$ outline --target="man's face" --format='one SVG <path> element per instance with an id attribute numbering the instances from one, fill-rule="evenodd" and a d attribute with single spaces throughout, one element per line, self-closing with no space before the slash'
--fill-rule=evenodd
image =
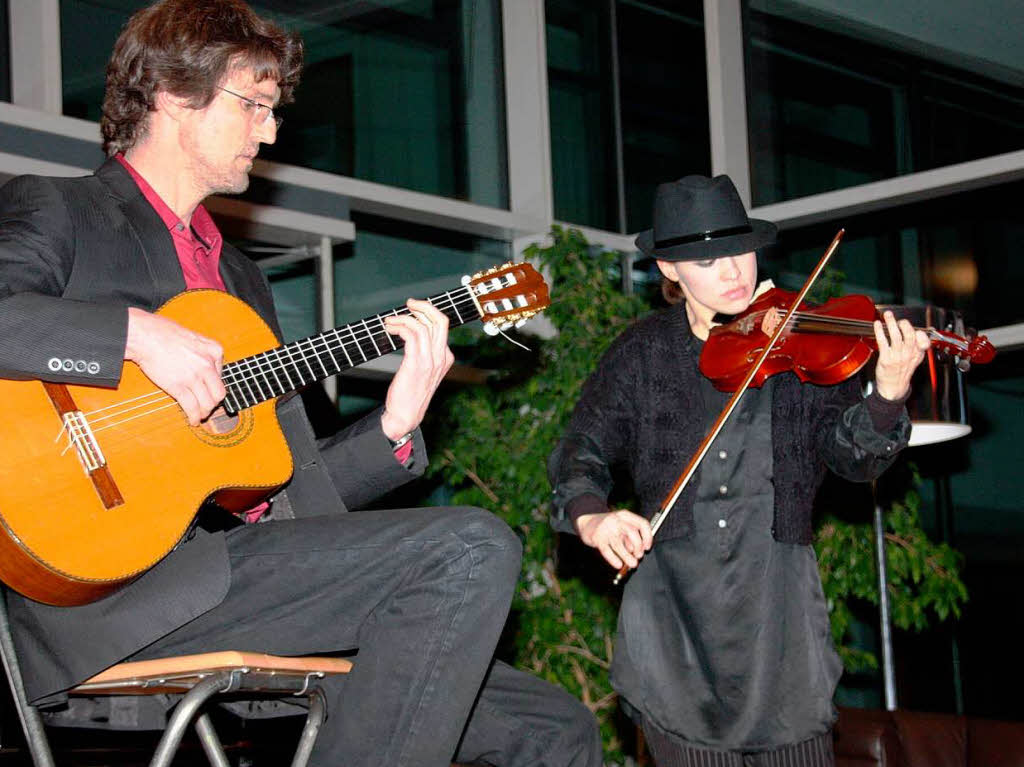
<path id="1" fill-rule="evenodd" d="M 275 78 L 268 78 L 256 83 L 250 68 L 232 68 L 207 107 L 190 113 L 184 123 L 180 136 L 186 169 L 203 194 L 243 192 L 249 185 L 248 175 L 261 143 L 272 144 L 276 138 L 276 125 L 272 116 L 268 118 L 268 111 L 245 101 L 249 99 L 267 107 L 275 106 L 281 94 Z"/>

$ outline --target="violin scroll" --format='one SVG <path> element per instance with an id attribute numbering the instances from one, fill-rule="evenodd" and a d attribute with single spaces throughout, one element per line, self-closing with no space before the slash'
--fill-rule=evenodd
<path id="1" fill-rule="evenodd" d="M 942 331 L 928 327 L 927 332 L 934 348 L 949 355 L 953 358 L 958 369 L 962 372 L 967 372 L 973 364 L 985 364 L 989 362 L 995 357 L 996 351 L 985 335 L 978 335 L 976 330 L 972 328 L 967 330 L 965 336 L 960 336 L 946 331 Z"/>

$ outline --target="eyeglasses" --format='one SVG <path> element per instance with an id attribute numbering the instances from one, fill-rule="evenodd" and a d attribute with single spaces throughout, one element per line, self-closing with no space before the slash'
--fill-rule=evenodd
<path id="1" fill-rule="evenodd" d="M 219 86 L 216 87 L 220 90 L 226 92 L 238 98 L 252 107 L 246 110 L 251 116 L 252 121 L 259 126 L 265 124 L 271 119 L 274 121 L 276 129 L 280 129 L 283 122 L 283 118 L 275 115 L 272 107 L 249 98 L 229 89 Z"/>

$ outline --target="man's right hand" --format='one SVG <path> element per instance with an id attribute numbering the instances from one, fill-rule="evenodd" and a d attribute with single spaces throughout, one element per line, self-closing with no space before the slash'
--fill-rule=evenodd
<path id="1" fill-rule="evenodd" d="M 200 335 L 169 319 L 133 307 L 128 310 L 128 328 L 125 359 L 134 362 L 160 388 L 176 400 L 181 407 L 191 425 L 196 426 L 219 406 L 227 393 L 220 376 L 223 363 L 223 349 L 218 342 Z"/>
<path id="2" fill-rule="evenodd" d="M 650 523 L 646 518 L 624 509 L 619 509 L 603 513 L 581 515 L 576 520 L 577 532 L 584 543 L 597 549 L 609 564 L 618 571 L 624 564 L 631 569 L 637 567 L 640 559 L 651 547 L 653 540 Z"/>

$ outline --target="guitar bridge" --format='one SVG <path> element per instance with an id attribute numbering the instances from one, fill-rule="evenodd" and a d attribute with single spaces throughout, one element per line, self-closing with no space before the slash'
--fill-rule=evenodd
<path id="1" fill-rule="evenodd" d="M 107 510 L 124 504 L 124 499 L 108 467 L 97 440 L 86 417 L 76 406 L 73 398 L 65 385 L 43 382 L 43 386 L 63 424 L 68 435 L 69 443 L 65 451 L 73 447 L 85 472 L 91 481 L 100 500 Z"/>
<path id="2" fill-rule="evenodd" d="M 87 420 L 81 411 L 74 411 L 63 414 L 64 425 L 69 441 L 68 447 L 74 447 L 80 461 L 87 474 L 97 470 L 106 465 L 106 460 Z"/>

